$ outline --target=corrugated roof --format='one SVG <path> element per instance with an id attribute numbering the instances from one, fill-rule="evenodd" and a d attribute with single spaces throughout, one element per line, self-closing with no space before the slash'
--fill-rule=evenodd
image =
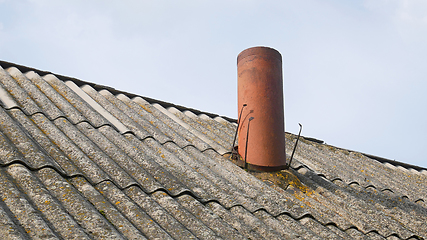
<path id="1" fill-rule="evenodd" d="M 304 138 L 298 146 L 291 169 L 272 173 L 253 173 L 243 170 L 227 158 L 236 127 L 235 120 L 147 98 L 86 82 L 5 62 L 0 62 L 0 235 L 7 239 L 47 238 L 52 239 L 275 239 L 427 239 L 427 170 L 338 148 Z M 291 152 L 296 136 L 287 133 L 287 152 Z"/>

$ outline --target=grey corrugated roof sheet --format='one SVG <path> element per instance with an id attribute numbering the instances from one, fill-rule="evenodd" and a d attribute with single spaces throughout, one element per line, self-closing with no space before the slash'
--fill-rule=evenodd
<path id="1" fill-rule="evenodd" d="M 427 239 L 427 173 L 425 169 L 385 160 L 383 161 L 355 152 L 304 139 L 300 143 L 290 170 L 272 173 L 252 174 L 241 169 L 225 157 L 232 144 L 236 124 L 230 119 L 122 92 L 109 88 L 5 62 L 0 62 L 0 235 L 5 239 L 271 239 Z M 293 147 L 295 136 L 286 133 L 288 153 Z"/>

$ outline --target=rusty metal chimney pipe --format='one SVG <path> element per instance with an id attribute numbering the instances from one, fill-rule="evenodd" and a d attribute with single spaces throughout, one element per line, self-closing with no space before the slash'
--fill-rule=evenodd
<path id="1" fill-rule="evenodd" d="M 238 112 L 242 112 L 240 117 L 238 139 L 238 152 L 241 157 L 247 154 L 246 160 L 249 169 L 265 171 L 277 171 L 286 168 L 285 140 L 284 121 L 283 90 L 282 69 L 282 58 L 280 53 L 272 48 L 264 47 L 255 47 L 244 50 L 237 56 L 238 81 Z M 250 134 L 246 152 L 246 135 L 248 125 L 250 128 Z M 254 117 L 253 121 L 249 124 L 249 118 Z M 248 105 L 242 111 L 243 103 Z"/>

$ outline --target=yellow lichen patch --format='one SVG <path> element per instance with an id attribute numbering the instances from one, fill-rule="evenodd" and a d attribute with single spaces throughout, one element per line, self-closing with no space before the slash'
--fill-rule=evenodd
<path id="1" fill-rule="evenodd" d="M 310 202 L 304 199 L 308 197 L 316 198 L 316 193 L 311 189 L 307 186 L 303 184 L 293 172 L 293 170 L 283 170 L 275 172 L 261 172 L 247 171 L 251 174 L 269 185 L 274 185 L 283 189 L 292 194 L 298 199 L 304 202 L 306 205 L 310 206 Z M 230 154 L 224 154 L 223 157 L 227 159 L 240 166 L 239 161 L 236 159 L 231 157 Z M 242 161 L 242 159 L 239 160 Z"/>
<path id="2" fill-rule="evenodd" d="M 285 180 L 289 183 L 289 185 L 293 186 L 293 187 L 298 189 L 302 192 L 308 195 L 312 195 L 312 191 L 305 185 L 301 183 L 301 181 L 290 171 L 284 170 L 280 172 L 283 177 L 284 175 Z"/>
<path id="3" fill-rule="evenodd" d="M 335 147 L 328 145 L 323 144 L 323 146 L 322 144 L 323 148 L 331 151 L 334 152 L 337 150 Z"/>
<path id="4" fill-rule="evenodd" d="M 312 195 L 312 192 L 308 187 L 301 183 L 299 179 L 292 172 L 288 170 L 282 170 L 282 171 L 266 173 L 267 172 L 251 172 L 252 174 L 261 180 L 265 181 L 267 180 L 278 186 L 283 189 L 285 189 L 289 186 L 292 186 L 294 188 L 298 189 L 303 193 L 308 195 L 308 194 Z"/>
<path id="5" fill-rule="evenodd" d="M 311 207 L 310 201 L 307 199 L 315 197 L 311 195 L 315 194 L 315 192 L 301 182 L 298 178 L 292 171 L 286 170 L 282 170 L 282 171 L 270 173 L 260 173 L 250 172 L 255 176 L 261 180 L 265 182 L 270 182 L 279 187 L 285 190 L 306 205 Z M 302 209 L 305 206 L 301 206 Z"/>
<path id="6" fill-rule="evenodd" d="M 148 108 L 143 105 L 140 105 L 143 109 L 150 113 L 152 113 L 152 111 Z"/>

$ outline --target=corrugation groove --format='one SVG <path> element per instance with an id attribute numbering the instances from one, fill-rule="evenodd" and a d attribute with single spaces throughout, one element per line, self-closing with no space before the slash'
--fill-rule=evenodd
<path id="1" fill-rule="evenodd" d="M 78 87 L 75 83 L 71 81 L 69 81 L 65 82 L 65 84 L 78 95 L 84 100 L 96 111 L 110 122 L 113 126 L 117 128 L 119 132 L 123 134 L 123 133 L 130 132 L 130 130 L 125 126 L 116 118 L 100 105 L 95 101 L 88 95 Z"/>

